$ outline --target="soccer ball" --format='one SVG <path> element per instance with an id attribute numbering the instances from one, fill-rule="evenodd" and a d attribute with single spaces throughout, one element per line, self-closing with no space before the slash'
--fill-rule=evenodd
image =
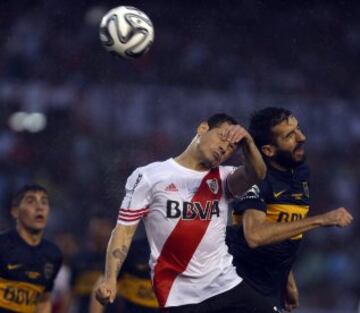
<path id="1" fill-rule="evenodd" d="M 100 39 L 106 50 L 115 55 L 128 59 L 135 59 L 145 54 L 150 48 L 154 39 L 154 30 L 152 22 L 146 14 L 137 8 L 128 6 L 120 6 L 111 10 L 105 14 L 101 21 L 100 28 Z"/>

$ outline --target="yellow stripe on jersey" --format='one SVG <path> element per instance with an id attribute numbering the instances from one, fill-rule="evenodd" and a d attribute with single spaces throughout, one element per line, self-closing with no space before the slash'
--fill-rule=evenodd
<path id="1" fill-rule="evenodd" d="M 45 287 L 43 286 L 33 284 L 24 282 L 8 280 L 6 279 L 0 278 L 0 308 L 9 310 L 21 313 L 32 313 L 36 311 L 36 306 L 44 291 Z"/>
<path id="2" fill-rule="evenodd" d="M 122 297 L 131 302 L 135 304 L 150 308 L 157 308 L 158 304 L 157 300 L 153 291 L 151 281 L 148 279 L 139 278 L 130 274 L 125 273 L 118 282 L 118 292 Z"/>
<path id="3" fill-rule="evenodd" d="M 267 220 L 271 222 L 291 222 L 305 218 L 307 216 L 309 209 L 309 205 L 282 204 L 267 204 Z M 291 238 L 293 240 L 301 239 L 303 235 L 302 233 Z"/>

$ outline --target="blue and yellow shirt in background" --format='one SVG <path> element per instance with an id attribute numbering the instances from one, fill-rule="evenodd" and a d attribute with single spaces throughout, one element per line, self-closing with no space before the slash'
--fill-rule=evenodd
<path id="1" fill-rule="evenodd" d="M 9 312 L 30 313 L 35 312 L 37 303 L 44 293 L 52 290 L 56 276 L 60 268 L 62 261 L 61 253 L 56 245 L 44 239 L 36 246 L 30 246 L 21 238 L 15 230 L 0 234 L 0 312 Z"/>
<path id="2" fill-rule="evenodd" d="M 253 249 L 248 246 L 244 236 L 242 227 L 233 225 L 227 228 L 227 238 L 226 238 L 230 253 L 234 256 L 234 263 L 240 276 L 250 285 L 262 294 L 269 297 L 274 300 L 274 305 L 283 306 L 284 293 L 289 273 L 294 263 L 303 235 L 299 234 L 288 240 L 282 242 Z M 309 211 L 310 198 L 309 191 L 309 170 L 305 163 L 295 168 L 287 171 L 280 171 L 268 165 L 267 177 L 260 183 L 252 188 L 233 204 L 233 215 L 241 215 L 248 209 L 253 209 L 263 211 L 266 215 L 268 222 L 277 223 L 291 222 L 305 218 Z"/>
<path id="3" fill-rule="evenodd" d="M 114 303 L 107 305 L 105 311 L 106 313 L 119 312 L 123 310 L 127 312 L 148 313 L 158 312 L 158 305 L 157 300 L 153 291 L 150 276 L 150 269 L 148 263 L 150 249 L 146 238 L 141 238 L 133 241 L 127 257 L 118 277 L 118 297 Z M 91 293 L 98 278 L 102 275 L 104 269 L 105 251 L 89 251 L 81 251 L 74 259 L 72 267 L 72 284 L 73 292 L 78 304 L 77 308 L 79 313 L 88 313 Z"/>
<path id="4" fill-rule="evenodd" d="M 159 306 L 151 284 L 149 262 L 150 248 L 146 238 L 142 238 L 133 241 L 126 260 L 120 274 L 118 281 L 118 292 L 127 302 L 127 307 L 130 312 L 152 313 L 159 312 L 158 308 Z M 140 308 L 144 308 L 141 311 Z"/>

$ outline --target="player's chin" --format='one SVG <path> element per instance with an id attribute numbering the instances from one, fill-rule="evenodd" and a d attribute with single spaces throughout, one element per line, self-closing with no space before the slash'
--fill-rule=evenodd
<path id="1" fill-rule="evenodd" d="M 38 221 L 34 223 L 29 227 L 33 233 L 36 233 L 41 232 L 45 229 L 46 225 L 46 221 Z"/>
<path id="2" fill-rule="evenodd" d="M 293 153 L 293 158 L 295 162 L 300 163 L 304 161 L 305 161 L 306 157 L 306 155 L 304 149 L 296 149 Z"/>
<path id="3" fill-rule="evenodd" d="M 218 167 L 221 163 L 221 158 L 220 160 L 216 158 L 214 160 L 213 158 L 210 162 L 209 160 L 209 166 L 210 168 L 214 168 Z"/>
<path id="4" fill-rule="evenodd" d="M 205 166 L 210 169 L 215 168 L 219 166 L 221 162 L 221 159 L 219 159 L 214 155 L 209 155 L 208 157 L 207 155 L 206 162 L 203 163 L 207 165 Z"/>
<path id="5" fill-rule="evenodd" d="M 291 312 L 297 308 L 297 306 L 295 305 L 286 305 L 285 308 L 285 312 Z"/>

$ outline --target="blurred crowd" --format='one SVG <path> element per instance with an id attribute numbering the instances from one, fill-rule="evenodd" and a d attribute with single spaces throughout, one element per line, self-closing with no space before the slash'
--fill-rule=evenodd
<path id="1" fill-rule="evenodd" d="M 360 69 L 357 65 L 360 54 L 360 4 L 353 1 L 290 1 L 240 1 L 216 1 L 211 5 L 204 1 L 129 1 L 149 14 L 155 26 L 155 43 L 148 55 L 134 62 L 128 62 L 111 57 L 101 46 L 98 36 L 98 23 L 103 13 L 120 3 L 113 1 L 22 1 L 1 1 L 0 6 L 0 74 L 0 198 L 1 210 L 0 227 L 4 229 L 12 224 L 7 211 L 11 192 L 26 182 L 35 181 L 48 186 L 53 202 L 48 235 L 62 244 L 69 260 L 84 246 L 86 230 L 94 215 L 100 213 L 115 222 L 125 180 L 134 168 L 152 161 L 165 159 L 178 153 L 193 134 L 198 122 L 212 113 L 222 111 L 231 114 L 246 125 L 251 112 L 265 106 L 283 106 L 293 111 L 300 121 L 307 137 L 307 155 L 312 171 L 312 214 L 342 206 L 347 207 L 357 220 L 349 230 L 319 230 L 307 235 L 296 269 L 304 306 L 354 311 L 360 298 L 360 231 L 357 226 L 360 188 Z M 17 111 L 45 113 L 47 120 L 46 128 L 40 132 L 16 132 L 9 124 L 10 115 Z M 74 243 L 65 247 L 64 242 Z"/>

